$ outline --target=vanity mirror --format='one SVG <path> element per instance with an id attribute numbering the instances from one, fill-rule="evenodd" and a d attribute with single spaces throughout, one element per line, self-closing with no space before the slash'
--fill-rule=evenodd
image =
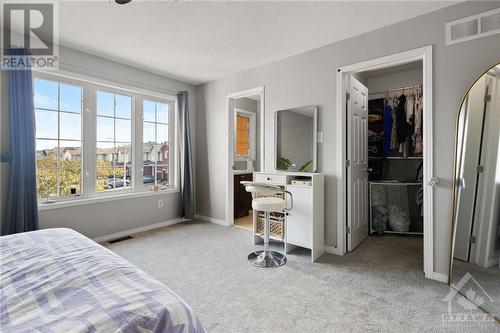
<path id="1" fill-rule="evenodd" d="M 500 64 L 497 64 L 481 76 L 470 89 L 464 99 L 457 120 L 457 132 L 455 158 L 453 233 L 449 280 L 450 286 L 485 311 L 494 315 L 497 319 L 500 318 L 500 147 Z"/>
<path id="2" fill-rule="evenodd" d="M 316 172 L 317 138 L 317 106 L 308 106 L 305 107 L 276 111 L 275 116 L 275 166 L 276 170 L 283 171 Z"/>

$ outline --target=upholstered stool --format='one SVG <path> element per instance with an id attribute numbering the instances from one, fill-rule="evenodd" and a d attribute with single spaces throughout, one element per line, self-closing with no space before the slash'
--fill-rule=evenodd
<path id="1" fill-rule="evenodd" d="M 278 193 L 284 193 L 290 195 L 290 207 L 287 207 L 284 199 L 272 196 L 255 198 L 252 201 L 252 208 L 257 211 L 263 211 L 265 215 L 264 228 L 264 250 L 255 251 L 249 254 L 248 259 L 254 266 L 265 268 L 282 266 L 286 263 L 287 259 L 284 255 L 278 252 L 269 250 L 270 213 L 275 212 L 282 212 L 285 210 L 289 210 L 293 207 L 291 193 L 280 188 L 282 187 L 265 184 L 251 182 L 245 181 L 240 182 L 245 186 L 247 192 L 258 192 L 270 195 L 274 195 Z"/>

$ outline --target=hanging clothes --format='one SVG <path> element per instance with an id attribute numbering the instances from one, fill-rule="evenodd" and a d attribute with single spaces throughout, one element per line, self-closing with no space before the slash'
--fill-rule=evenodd
<path id="1" fill-rule="evenodd" d="M 398 105 L 396 113 L 396 123 L 397 137 L 397 141 L 400 146 L 400 152 L 402 152 L 402 145 L 406 140 L 407 135 L 408 137 L 408 129 L 409 125 L 406 119 L 406 97 L 403 93 L 399 98 Z"/>
<path id="2" fill-rule="evenodd" d="M 395 96 L 393 96 L 389 101 L 390 105 L 392 109 L 391 116 L 392 114 L 392 122 L 390 150 L 396 150 L 398 149 L 397 130 L 397 116 L 396 112 L 398 105 L 399 99 Z"/>
<path id="3" fill-rule="evenodd" d="M 388 103 L 388 105 L 386 105 L 384 109 L 383 120 L 384 129 L 383 136 L 384 134 L 383 141 L 383 152 L 384 156 L 388 156 L 390 154 L 391 146 L 391 142 L 393 123 L 392 112 L 393 112 L 391 107 Z"/>
<path id="4" fill-rule="evenodd" d="M 416 104 L 415 97 L 414 95 L 409 95 L 408 97 L 407 95 L 406 110 L 406 118 L 408 125 L 409 123 L 408 131 L 408 135 L 405 148 L 404 155 L 405 157 L 409 155 L 414 149 L 414 146 L 413 135 L 415 127 L 414 118 L 414 109 Z"/>
<path id="5" fill-rule="evenodd" d="M 415 127 L 414 132 L 413 139 L 415 143 L 415 153 L 420 155 L 423 151 L 423 145 L 422 134 L 423 130 L 422 123 L 423 101 L 423 97 L 419 97 L 415 108 Z"/>

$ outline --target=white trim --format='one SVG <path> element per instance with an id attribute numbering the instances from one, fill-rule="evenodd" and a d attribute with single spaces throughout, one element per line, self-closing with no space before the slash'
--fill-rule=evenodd
<path id="1" fill-rule="evenodd" d="M 433 227 L 433 187 L 427 183 L 433 178 L 433 100 L 432 93 L 433 89 L 432 70 L 432 45 L 415 49 L 338 68 L 337 73 L 337 140 L 338 144 L 337 148 L 341 155 L 337 164 L 337 177 L 340 181 L 337 190 L 337 232 L 337 249 L 342 249 L 342 255 L 346 253 L 345 231 L 346 219 L 346 172 L 346 135 L 345 131 L 346 117 L 344 110 L 345 102 L 346 82 L 347 76 L 353 73 L 386 68 L 421 60 L 423 64 L 423 93 L 424 105 L 423 124 L 425 129 L 423 138 L 424 146 L 423 158 L 424 164 L 424 261 L 424 272 L 426 277 L 432 278 L 434 266 L 433 250 L 434 246 Z"/>
<path id="2" fill-rule="evenodd" d="M 223 225 L 230 226 L 234 225 L 234 176 L 233 169 L 234 163 L 233 159 L 234 151 L 234 125 L 230 126 L 234 123 L 234 110 L 230 107 L 232 106 L 231 101 L 233 99 L 257 95 L 259 95 L 260 141 L 259 150 L 260 148 L 260 156 L 259 171 L 264 171 L 265 159 L 264 151 L 265 113 L 264 86 L 229 94 L 226 97 L 226 108 L 227 112 L 226 117 L 227 121 L 226 126 L 226 178 L 226 185 L 225 202 L 226 206 L 225 221 Z"/>
<path id="3" fill-rule="evenodd" d="M 54 80 L 54 76 L 59 78 L 88 84 L 97 85 L 110 89 L 114 89 L 133 94 L 145 95 L 162 99 L 170 100 L 175 102 L 177 100 L 174 92 L 172 91 L 158 92 L 159 87 L 144 85 L 136 82 L 132 85 L 98 77 L 93 75 L 98 75 L 98 73 L 91 72 L 87 73 L 75 72 L 59 69 L 56 71 L 52 71 L 48 72 L 46 71 L 33 69 L 34 76 L 46 76 Z M 134 82 L 127 79 L 126 82 Z M 122 78 L 115 78 L 121 80 L 125 80 Z M 92 75 L 88 74 L 92 73 Z"/>
<path id="4" fill-rule="evenodd" d="M 167 190 L 155 191 L 131 192 L 116 194 L 116 193 L 106 196 L 102 195 L 98 196 L 83 198 L 79 198 L 74 200 L 58 201 L 50 203 L 38 203 L 38 211 L 42 211 L 56 209 L 79 206 L 84 205 L 92 204 L 96 204 L 113 201 L 134 199 L 143 197 L 156 196 L 179 193 L 179 189 L 165 189 Z"/>
<path id="5" fill-rule="evenodd" d="M 338 247 L 328 246 L 325 245 L 324 248 L 324 252 L 332 254 L 342 256 L 343 254 L 342 252 Z"/>
<path id="6" fill-rule="evenodd" d="M 433 273 L 429 276 L 426 275 L 427 278 L 444 283 L 448 284 L 448 275 L 446 274 L 435 272 L 431 272 Z"/>
<path id="7" fill-rule="evenodd" d="M 491 258 L 486 260 L 486 268 L 494 267 L 500 267 L 500 258 L 496 257 L 498 258 Z"/>
<path id="8" fill-rule="evenodd" d="M 191 220 L 180 218 L 178 218 L 171 220 L 157 223 L 136 228 L 126 230 L 110 234 L 97 237 L 91 239 L 97 243 L 101 242 L 105 242 L 114 239 L 123 237 L 150 230 L 168 226 L 184 222 L 190 221 Z"/>
<path id="9" fill-rule="evenodd" d="M 202 215 L 197 215 L 199 214 L 195 215 L 195 219 L 219 225 L 226 226 L 230 226 L 226 221 Z"/>

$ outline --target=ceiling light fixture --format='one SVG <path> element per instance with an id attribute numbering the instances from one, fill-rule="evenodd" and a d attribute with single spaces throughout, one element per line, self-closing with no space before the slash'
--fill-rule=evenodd
<path id="1" fill-rule="evenodd" d="M 128 3 L 132 1 L 130 0 L 115 0 L 116 3 L 120 5 L 123 5 Z"/>

